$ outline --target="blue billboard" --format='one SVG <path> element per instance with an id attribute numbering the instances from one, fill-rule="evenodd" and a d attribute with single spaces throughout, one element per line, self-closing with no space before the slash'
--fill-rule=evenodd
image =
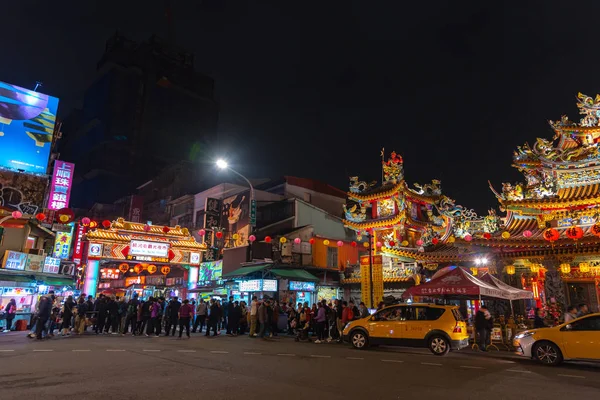
<path id="1" fill-rule="evenodd" d="M 14 170 L 22 170 L 26 172 L 45 174 L 50 153 L 59 100 L 54 97 L 6 83 L 0 81 L 0 167 L 5 167 Z"/>

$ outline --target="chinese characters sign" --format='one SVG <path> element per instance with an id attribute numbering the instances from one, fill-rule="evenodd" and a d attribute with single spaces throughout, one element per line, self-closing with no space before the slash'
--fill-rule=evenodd
<path id="1" fill-rule="evenodd" d="M 18 252 L 10 251 L 6 251 L 4 258 L 3 268 L 7 269 L 16 270 L 24 270 L 26 265 L 27 258 L 27 254 Z"/>
<path id="2" fill-rule="evenodd" d="M 74 164 L 56 160 L 55 162 L 48 202 L 48 209 L 57 210 L 68 207 L 74 170 Z"/>
<path id="3" fill-rule="evenodd" d="M 169 243 L 147 242 L 149 241 L 132 240 L 130 243 L 130 247 L 129 254 L 131 255 L 157 257 L 168 257 L 168 253 L 170 244 Z"/>
<path id="4" fill-rule="evenodd" d="M 43 270 L 44 273 L 59 273 L 60 265 L 60 259 L 58 258 L 50 257 L 46 257 L 45 260 Z"/>
<path id="5" fill-rule="evenodd" d="M 70 251 L 72 239 L 72 235 L 71 232 L 56 232 L 56 239 L 53 253 L 55 257 L 63 259 L 69 258 Z"/>
<path id="6" fill-rule="evenodd" d="M 84 241 L 83 243 L 83 236 L 86 231 L 86 227 L 82 224 L 78 224 L 76 231 L 75 242 L 73 254 L 73 260 L 78 267 L 81 263 L 83 254 Z"/>

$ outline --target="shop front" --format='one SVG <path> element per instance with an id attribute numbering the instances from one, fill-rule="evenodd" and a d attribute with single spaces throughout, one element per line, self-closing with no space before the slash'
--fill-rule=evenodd
<path id="1" fill-rule="evenodd" d="M 196 242 L 187 229 L 178 227 L 167 227 L 141 224 L 117 219 L 106 229 L 95 229 L 88 231 L 84 238 L 88 243 L 84 279 L 83 292 L 90 296 L 99 292 L 129 297 L 135 294 L 142 298 L 154 296 L 186 298 L 188 294 L 190 274 L 197 274 L 206 246 Z"/>

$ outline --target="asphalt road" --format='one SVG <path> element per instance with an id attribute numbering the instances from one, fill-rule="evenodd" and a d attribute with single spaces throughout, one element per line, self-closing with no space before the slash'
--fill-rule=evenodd
<path id="1" fill-rule="evenodd" d="M 265 340 L 223 336 L 207 338 L 195 334 L 191 339 L 159 338 L 84 335 L 80 337 L 57 338 L 38 342 L 26 338 L 23 332 L 0 333 L 0 400 L 61 398 L 92 399 L 262 399 L 359 399 L 363 400 L 412 398 L 429 399 L 542 399 L 568 396 L 580 399 L 598 399 L 600 395 L 600 366 L 581 364 L 565 364 L 559 367 L 547 367 L 503 353 L 487 354 L 464 351 L 437 358 L 426 350 L 385 348 L 361 351 L 354 350 L 345 345 L 329 344 L 297 343 L 287 337 Z"/>

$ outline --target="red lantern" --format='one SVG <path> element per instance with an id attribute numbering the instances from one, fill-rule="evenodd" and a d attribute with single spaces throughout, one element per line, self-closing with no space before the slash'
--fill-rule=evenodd
<path id="1" fill-rule="evenodd" d="M 393 247 L 397 244 L 393 241 L 389 241 L 389 246 L 391 247 Z"/>
<path id="2" fill-rule="evenodd" d="M 85 217 L 81 219 L 81 222 L 83 226 L 89 226 L 91 221 L 90 218 L 86 217 Z"/>
<path id="3" fill-rule="evenodd" d="M 139 274 L 143 269 L 142 265 L 140 264 L 138 264 L 134 266 L 134 272 L 137 274 Z"/>
<path id="4" fill-rule="evenodd" d="M 591 233 L 596 236 L 599 237 L 600 237 L 600 223 L 597 223 L 591 227 Z"/>
<path id="5" fill-rule="evenodd" d="M 267 243 L 271 243 L 272 239 L 270 236 L 266 236 L 264 239 L 265 242 Z"/>
<path id="6" fill-rule="evenodd" d="M 56 212 L 56 217 L 57 221 L 63 224 L 66 224 L 74 220 L 74 215 L 73 211 L 68 208 L 64 208 L 57 211 Z"/>
<path id="7" fill-rule="evenodd" d="M 526 238 L 528 238 L 532 236 L 532 232 L 530 230 L 527 230 L 523 231 L 523 236 Z"/>
<path id="8" fill-rule="evenodd" d="M 315 239 L 314 238 L 310 238 L 312 239 L 309 239 L 309 242 L 312 246 L 315 242 Z"/>
<path id="9" fill-rule="evenodd" d="M 118 268 L 122 273 L 126 273 L 129 269 L 129 265 L 126 263 L 121 263 Z"/>
<path id="10" fill-rule="evenodd" d="M 343 247 L 344 243 L 344 242 L 340 240 L 340 241 L 337 242 L 337 246 L 339 247 Z"/>
<path id="11" fill-rule="evenodd" d="M 143 230 L 146 232 L 152 231 L 150 230 L 152 229 L 150 225 L 146 224 L 143 226 Z"/>
<path id="12" fill-rule="evenodd" d="M 256 240 L 256 236 L 254 235 L 250 235 L 248 238 L 248 239 L 251 243 L 255 241 Z"/>
<path id="13" fill-rule="evenodd" d="M 40 222 L 44 221 L 46 218 L 45 214 L 41 213 L 38 213 L 35 218 Z"/>
<path id="14" fill-rule="evenodd" d="M 491 234 L 487 232 L 483 234 L 483 237 L 487 240 L 489 240 L 491 238 Z"/>
<path id="15" fill-rule="evenodd" d="M 102 222 L 102 226 L 107 229 L 111 226 L 111 222 L 109 220 L 105 220 Z"/>
<path id="16" fill-rule="evenodd" d="M 351 244 L 352 247 L 357 247 L 357 243 L 354 241 L 352 241 Z"/>
<path id="17" fill-rule="evenodd" d="M 545 240 L 552 242 L 553 242 L 559 239 L 560 235 L 558 231 L 556 229 L 552 228 L 548 228 L 543 232 L 543 236 Z"/>
<path id="18" fill-rule="evenodd" d="M 566 233 L 567 237 L 573 240 L 577 240 L 583 237 L 583 232 L 582 228 L 578 227 L 571 227 L 566 230 Z"/>
<path id="19" fill-rule="evenodd" d="M 432 240 L 432 244 L 435 245 L 437 245 L 439 243 L 439 239 L 434 237 Z"/>
<path id="20" fill-rule="evenodd" d="M 170 230 L 170 228 L 166 226 L 164 226 L 162 230 L 163 232 L 163 233 L 167 234 Z"/>
<path id="21" fill-rule="evenodd" d="M 217 239 L 221 239 L 223 236 L 223 232 L 221 231 L 217 231 L 215 234 L 215 235 Z"/>
<path id="22" fill-rule="evenodd" d="M 165 266 L 161 267 L 161 273 L 164 275 L 168 275 L 170 273 L 171 269 L 169 266 Z"/>
<path id="23" fill-rule="evenodd" d="M 201 237 L 203 237 L 206 233 L 205 229 L 201 229 L 198 231 L 198 235 Z"/>
<path id="24" fill-rule="evenodd" d="M 99 224 L 95 221 L 91 221 L 89 224 L 89 227 L 92 229 L 96 228 L 98 225 Z"/>

